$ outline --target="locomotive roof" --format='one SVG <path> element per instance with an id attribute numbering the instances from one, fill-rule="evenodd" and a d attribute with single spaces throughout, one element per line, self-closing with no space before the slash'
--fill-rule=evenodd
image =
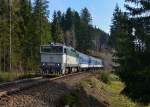
<path id="1" fill-rule="evenodd" d="M 40 45 L 43 46 L 66 46 L 63 44 L 49 44 L 47 45 Z"/>
<path id="2" fill-rule="evenodd" d="M 65 44 L 56 43 L 52 43 L 48 45 L 40 45 L 43 46 L 61 46 L 66 47 L 71 49 L 75 49 L 74 48 L 70 46 L 66 46 Z M 92 59 L 99 60 L 103 60 L 96 57 L 88 55 L 78 51 L 79 54 L 86 55 L 87 57 L 91 57 Z"/>
<path id="3" fill-rule="evenodd" d="M 65 44 L 55 43 L 51 43 L 53 44 L 43 45 L 40 46 L 62 46 L 74 49 L 74 48 L 70 46 L 66 46 Z"/>

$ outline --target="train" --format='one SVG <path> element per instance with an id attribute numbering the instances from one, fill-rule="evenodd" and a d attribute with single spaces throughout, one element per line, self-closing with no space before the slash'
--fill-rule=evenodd
<path id="1" fill-rule="evenodd" d="M 102 69 L 104 67 L 102 59 L 96 58 L 80 52 L 73 48 L 72 47 L 61 44 L 56 43 L 52 43 L 47 45 L 42 45 L 40 46 L 41 62 L 41 68 L 43 73 L 48 74 L 55 73 L 62 74 L 66 74 L 74 72 L 83 71 L 95 70 Z"/>

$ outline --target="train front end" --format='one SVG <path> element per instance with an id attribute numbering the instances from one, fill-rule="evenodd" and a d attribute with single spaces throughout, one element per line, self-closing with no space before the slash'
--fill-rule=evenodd
<path id="1" fill-rule="evenodd" d="M 64 67 L 63 64 L 63 45 L 42 45 L 40 49 L 41 53 L 41 68 L 43 73 L 45 74 L 49 74 L 53 73 L 58 74 L 56 73 L 60 74 L 63 74 L 64 70 L 63 72 Z"/>

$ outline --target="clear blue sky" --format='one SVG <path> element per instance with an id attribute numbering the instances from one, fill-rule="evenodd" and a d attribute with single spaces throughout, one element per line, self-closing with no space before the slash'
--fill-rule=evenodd
<path id="1" fill-rule="evenodd" d="M 95 25 L 105 31 L 109 33 L 109 31 L 111 23 L 112 15 L 115 7 L 118 2 L 118 4 L 123 10 L 124 4 L 124 0 L 48 0 L 50 1 L 49 5 L 50 11 L 50 19 L 52 19 L 52 17 L 54 10 L 59 10 L 63 12 L 65 12 L 66 11 L 68 7 L 70 7 L 75 10 L 79 12 L 81 12 L 81 8 L 82 9 L 85 7 L 87 7 L 89 10 L 92 16 L 92 21 L 93 25 Z"/>

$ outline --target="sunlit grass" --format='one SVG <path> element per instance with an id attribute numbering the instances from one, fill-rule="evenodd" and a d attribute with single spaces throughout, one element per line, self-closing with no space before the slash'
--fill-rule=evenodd
<path id="1" fill-rule="evenodd" d="M 31 78 L 39 75 L 37 75 L 37 74 L 29 72 L 26 73 L 22 72 L 17 72 L 13 71 L 11 72 L 0 72 L 0 83 L 5 82 L 16 80 L 21 79 L 27 78 Z"/>
<path id="2" fill-rule="evenodd" d="M 126 96 L 122 94 L 121 95 L 121 91 L 124 89 L 125 85 L 118 79 L 120 78 L 115 75 L 111 75 L 111 82 L 110 84 L 106 84 L 105 86 L 105 90 L 106 90 L 108 94 L 108 98 L 110 103 L 112 107 L 150 107 L 150 104 L 149 106 L 145 106 L 141 104 L 137 103 L 133 101 L 129 98 Z"/>
<path id="3" fill-rule="evenodd" d="M 0 82 L 11 81 L 22 75 L 22 73 L 12 72 L 0 72 Z"/>

